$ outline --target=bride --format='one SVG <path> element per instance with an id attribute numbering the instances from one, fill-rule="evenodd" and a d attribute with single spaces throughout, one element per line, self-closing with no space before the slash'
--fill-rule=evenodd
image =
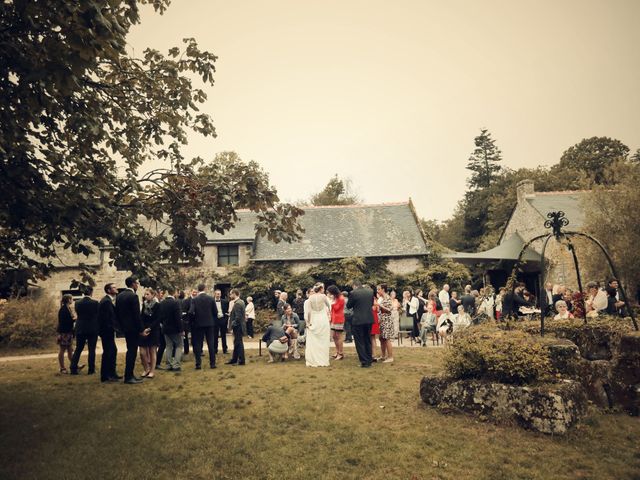
<path id="1" fill-rule="evenodd" d="M 309 304 L 309 308 L 305 310 L 306 332 L 306 342 L 305 355 L 306 365 L 312 367 L 329 366 L 330 346 L 330 329 L 329 314 L 331 305 L 328 299 L 324 293 L 324 286 L 321 282 L 314 286 L 314 293 L 308 300 Z"/>

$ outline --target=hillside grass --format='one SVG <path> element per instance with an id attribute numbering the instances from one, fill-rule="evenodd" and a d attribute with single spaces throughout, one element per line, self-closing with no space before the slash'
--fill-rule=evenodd
<path id="1" fill-rule="evenodd" d="M 189 362 L 181 375 L 160 371 L 155 379 L 140 385 L 100 384 L 98 375 L 73 377 L 57 374 L 56 359 L 0 363 L 0 478 L 5 480 L 62 478 L 141 479 L 207 478 L 212 479 L 470 479 L 640 479 L 640 420 L 623 415 L 593 412 L 578 428 L 562 438 L 482 422 L 463 414 L 444 415 L 420 402 L 418 391 L 421 376 L 442 371 L 443 349 L 397 348 L 396 362 L 361 370 L 351 349 L 346 359 L 325 369 L 306 368 L 303 361 L 269 364 L 254 351 L 247 351 L 250 363 L 244 367 L 221 365 L 227 357 L 219 356 L 219 368 L 195 371 Z M 117 361 L 121 372 L 124 359 L 122 354 Z"/>

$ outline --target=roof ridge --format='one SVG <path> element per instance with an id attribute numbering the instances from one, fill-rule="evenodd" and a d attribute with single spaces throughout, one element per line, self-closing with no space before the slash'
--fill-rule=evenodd
<path id="1" fill-rule="evenodd" d="M 568 195 L 578 193 L 588 193 L 592 192 L 592 190 L 584 189 L 580 190 L 576 190 L 554 191 L 547 191 L 543 192 L 535 191 L 533 195 L 535 196 L 542 195 Z M 528 198 L 531 195 L 527 195 Z"/>
<path id="2" fill-rule="evenodd" d="M 319 206 L 315 206 L 311 205 L 307 206 L 299 206 L 300 209 L 305 210 L 328 209 L 354 208 L 373 207 L 400 206 L 405 205 L 409 205 L 409 201 L 402 201 L 398 202 L 389 202 L 366 204 L 333 205 Z M 242 209 L 236 209 L 235 212 L 238 213 L 258 213 L 251 210 L 251 209 L 244 208 Z"/>

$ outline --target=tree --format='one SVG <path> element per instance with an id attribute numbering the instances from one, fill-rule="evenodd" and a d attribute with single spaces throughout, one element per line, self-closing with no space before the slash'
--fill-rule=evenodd
<path id="1" fill-rule="evenodd" d="M 640 163 L 640 148 L 638 148 L 631 158 L 631 160 L 635 162 Z"/>
<path id="2" fill-rule="evenodd" d="M 640 165 L 634 162 L 618 161 L 609 169 L 614 181 L 613 186 L 596 186 L 591 195 L 587 198 L 585 208 L 589 213 L 586 217 L 584 229 L 603 242 L 611 255 L 629 297 L 633 298 L 640 287 L 640 255 L 637 248 L 640 243 L 640 224 L 635 219 L 633 214 L 640 203 Z M 599 275 L 588 280 L 606 280 L 610 275 L 609 269 L 601 252 L 589 244 L 588 252 L 581 254 L 581 270 Z"/>
<path id="3" fill-rule="evenodd" d="M 215 137 L 215 131 L 210 116 L 199 112 L 198 106 L 206 101 L 206 93 L 193 85 L 196 80 L 212 86 L 216 56 L 200 50 L 194 38 L 184 39 L 184 48 L 171 48 L 166 55 L 148 48 L 139 59 L 126 53 L 126 36 L 132 26 L 139 23 L 139 5 L 150 4 L 162 15 L 170 0 L 57 1 L 55 8 L 46 2 L 5 1 L 0 10 L 0 122 L 3 130 L 0 141 L 0 271 L 27 269 L 31 278 L 47 276 L 61 248 L 86 256 L 97 248 L 111 246 L 111 261 L 120 267 L 133 271 L 152 283 L 166 275 L 170 264 L 200 258 L 205 240 L 204 225 L 221 233 L 233 225 L 237 208 L 248 208 L 259 213 L 257 231 L 275 241 L 299 239 L 301 229 L 295 220 L 303 213 L 293 206 L 280 204 L 275 190 L 269 186 L 268 177 L 255 162 L 243 162 L 234 154 L 223 154 L 207 164 L 201 159 L 186 160 L 182 153 L 189 131 Z M 144 162 L 160 158 L 168 165 L 140 176 Z M 160 224 L 161 228 L 149 229 L 149 222 Z"/>
<path id="4" fill-rule="evenodd" d="M 606 174 L 607 169 L 611 166 L 614 161 L 627 159 L 630 149 L 618 140 L 605 137 L 591 137 L 582 141 L 566 150 L 563 154 L 557 167 L 559 170 L 567 170 L 582 171 L 586 172 L 589 178 L 594 184 L 601 185 L 607 183 Z"/>
<path id="5" fill-rule="evenodd" d="M 501 152 L 492 138 L 487 129 L 481 129 L 481 134 L 473 139 L 476 147 L 470 157 L 466 168 L 473 172 L 468 181 L 469 187 L 473 189 L 488 188 L 501 170 L 501 166 L 497 163 L 502 160 Z"/>
<path id="6" fill-rule="evenodd" d="M 310 200 L 311 204 L 315 206 L 346 205 L 351 205 L 359 203 L 360 200 L 356 194 L 352 191 L 351 182 L 348 180 L 341 180 L 336 173 L 329 181 L 323 190 L 313 195 Z"/>

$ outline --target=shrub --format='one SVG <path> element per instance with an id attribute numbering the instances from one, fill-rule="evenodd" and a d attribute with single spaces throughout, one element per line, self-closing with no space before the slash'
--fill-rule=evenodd
<path id="1" fill-rule="evenodd" d="M 551 378 L 552 368 L 548 350 L 544 339 L 530 335 L 522 331 L 504 331 L 497 329 L 494 325 L 471 327 L 458 335 L 446 353 L 446 364 L 448 373 L 456 379 L 475 378 L 512 384 L 523 384 L 546 380 Z"/>
<path id="2" fill-rule="evenodd" d="M 0 305 L 0 345 L 19 348 L 26 347 L 42 347 L 56 335 L 58 305 L 48 297 L 43 296 L 35 299 L 29 297 L 4 301 Z"/>

